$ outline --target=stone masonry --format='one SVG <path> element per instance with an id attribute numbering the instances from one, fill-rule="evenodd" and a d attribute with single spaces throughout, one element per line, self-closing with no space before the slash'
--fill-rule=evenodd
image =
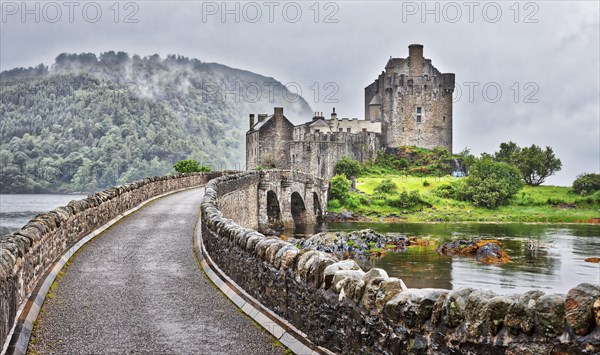
<path id="1" fill-rule="evenodd" d="M 252 296 L 307 335 L 312 342 L 339 354 L 538 354 L 598 354 L 600 348 L 600 285 L 582 284 L 569 291 L 567 295 L 531 291 L 523 294 L 497 295 L 490 291 L 465 288 L 455 290 L 406 288 L 400 279 L 389 277 L 385 271 L 375 268 L 365 273 L 353 260 L 338 260 L 334 255 L 310 249 L 299 250 L 295 245 L 275 237 L 269 237 L 237 223 L 237 217 L 247 206 L 237 204 L 225 207 L 224 199 L 250 188 L 246 184 L 259 184 L 256 171 L 214 179 L 208 183 L 201 207 L 202 231 L 203 242 L 212 259 L 227 275 Z"/>
<path id="2" fill-rule="evenodd" d="M 148 178 L 93 194 L 82 200 L 71 201 L 67 206 L 59 207 L 49 212 L 38 215 L 19 230 L 11 234 L 0 237 L 0 350 L 5 344 L 6 338 L 15 321 L 17 310 L 26 300 L 50 266 L 69 248 L 85 236 L 122 213 L 155 196 L 179 189 L 202 185 L 212 178 L 220 176 L 221 173 L 196 173 Z"/>
<path id="3" fill-rule="evenodd" d="M 321 111 L 316 113 L 311 121 L 295 126 L 283 115 L 283 108 L 276 107 L 273 115 L 258 114 L 256 122 L 254 114 L 250 114 L 250 126 L 246 136 L 246 169 L 272 168 L 297 170 L 329 180 L 333 175 L 336 164 L 343 157 L 348 157 L 363 163 L 374 161 L 379 151 L 402 146 L 415 146 L 430 149 L 442 147 L 452 152 L 453 103 L 452 99 L 455 77 L 453 73 L 442 73 L 432 65 L 431 60 L 423 57 L 423 45 L 414 44 L 409 46 L 409 56 L 405 58 L 390 58 L 384 70 L 374 82 L 365 88 L 365 120 L 338 118 L 334 108 L 330 119 L 325 119 Z"/>

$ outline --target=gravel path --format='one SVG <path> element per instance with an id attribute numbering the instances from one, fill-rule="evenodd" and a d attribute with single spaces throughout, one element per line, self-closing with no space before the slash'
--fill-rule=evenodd
<path id="1" fill-rule="evenodd" d="M 192 234 L 197 218 L 203 189 L 193 189 L 167 196 L 150 203 L 127 217 L 93 240 L 78 252 L 46 300 L 29 346 L 29 353 L 85 354 L 126 353 L 177 354 L 281 354 L 285 348 L 274 346 L 274 339 L 243 315 L 213 287 L 200 270 L 192 250 Z"/>

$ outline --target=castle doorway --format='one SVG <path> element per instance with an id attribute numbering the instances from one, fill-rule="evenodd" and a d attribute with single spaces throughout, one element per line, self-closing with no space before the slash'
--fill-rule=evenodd
<path id="1" fill-rule="evenodd" d="M 294 192 L 291 196 L 291 212 L 295 225 L 299 225 L 306 224 L 306 208 L 303 200 L 301 196 L 298 192 Z"/>

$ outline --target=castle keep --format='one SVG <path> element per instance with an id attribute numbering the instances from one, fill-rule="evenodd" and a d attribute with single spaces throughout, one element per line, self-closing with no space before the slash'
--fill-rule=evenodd
<path id="1" fill-rule="evenodd" d="M 275 108 L 273 115 L 259 114 L 250 114 L 250 126 L 246 136 L 246 169 L 253 170 L 260 167 L 296 170 L 328 179 L 332 177 L 337 161 L 346 156 L 363 163 L 375 160 L 378 151 L 410 145 L 430 149 L 441 146 L 452 152 L 452 95 L 454 88 L 454 73 L 441 73 L 432 65 L 431 60 L 423 57 L 423 45 L 414 44 L 409 46 L 409 56 L 405 58 L 390 58 L 382 72 L 374 82 L 365 88 L 365 119 L 338 118 L 334 108 L 329 118 L 325 118 L 322 113 L 316 112 L 311 121 L 295 126 L 283 115 L 283 108 Z"/>

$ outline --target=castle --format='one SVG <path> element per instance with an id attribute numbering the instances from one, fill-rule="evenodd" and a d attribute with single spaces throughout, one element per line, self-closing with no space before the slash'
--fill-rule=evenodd
<path id="1" fill-rule="evenodd" d="M 454 88 L 454 73 L 441 73 L 431 64 L 431 60 L 423 57 L 423 46 L 418 44 L 409 45 L 409 56 L 405 58 L 390 58 L 382 72 L 374 82 L 365 88 L 365 119 L 338 118 L 334 108 L 329 118 L 325 118 L 322 113 L 316 112 L 311 121 L 295 126 L 283 115 L 283 108 L 275 107 L 273 115 L 259 114 L 250 114 L 250 128 L 246 135 L 246 169 L 251 170 L 259 168 L 274 168 L 295 170 L 328 179 L 333 176 L 336 163 L 345 155 L 362 163 L 374 160 L 380 150 L 390 151 L 398 147 L 411 145 L 431 149 L 441 146 L 452 152 L 452 95 Z"/>

